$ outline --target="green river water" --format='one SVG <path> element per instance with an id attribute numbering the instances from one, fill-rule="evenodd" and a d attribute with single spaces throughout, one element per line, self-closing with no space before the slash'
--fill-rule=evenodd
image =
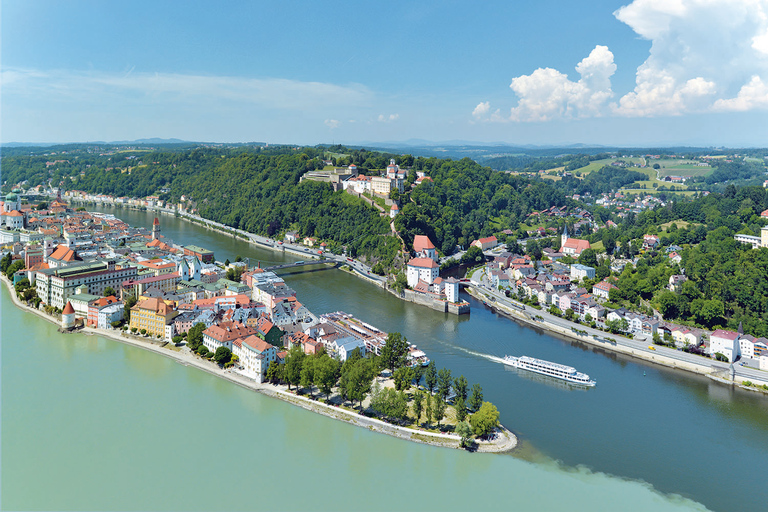
<path id="1" fill-rule="evenodd" d="M 735 390 L 694 375 L 660 368 L 536 332 L 491 313 L 473 300 L 470 316 L 456 317 L 406 303 L 340 270 L 303 271 L 283 276 L 314 313 L 343 310 L 385 330 L 399 330 L 441 366 L 482 385 L 486 399 L 498 405 L 503 423 L 519 435 L 522 445 L 515 456 L 474 454 L 410 443 L 351 426 L 260 395 L 163 357 L 96 336 L 58 334 L 55 326 L 13 307 L 5 288 L 2 293 L 2 467 L 0 501 L 3 510 L 329 510 L 390 509 L 423 510 L 664 510 L 668 509 L 765 510 L 768 492 L 761 483 L 768 465 L 768 399 Z M 301 258 L 266 251 L 170 217 L 160 217 L 164 234 L 177 242 L 210 248 L 222 260 L 239 254 L 268 264 Z M 512 371 L 486 357 L 527 354 L 572 365 L 596 378 L 599 384 L 586 392 Z M 134 225 L 151 226 L 152 213 L 107 209 Z"/>

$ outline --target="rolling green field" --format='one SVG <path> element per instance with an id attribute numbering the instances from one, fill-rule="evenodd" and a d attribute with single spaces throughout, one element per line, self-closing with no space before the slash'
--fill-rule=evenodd
<path id="1" fill-rule="evenodd" d="M 659 171 L 660 176 L 704 176 L 709 175 L 713 170 L 711 166 L 703 167 L 696 165 L 697 161 L 676 159 L 662 159 L 660 160 L 654 160 L 653 163 L 658 163 L 661 167 Z"/>
<path id="2" fill-rule="evenodd" d="M 623 157 L 621 158 L 611 158 L 598 160 L 591 162 L 586 166 L 576 169 L 572 172 L 579 172 L 583 175 L 600 169 L 606 165 L 618 160 L 637 165 L 641 165 L 644 159 L 639 157 L 635 157 L 631 158 L 627 157 Z"/>

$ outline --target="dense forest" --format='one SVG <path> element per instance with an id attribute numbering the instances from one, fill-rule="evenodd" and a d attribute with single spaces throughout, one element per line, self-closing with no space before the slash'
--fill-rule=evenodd
<path id="1" fill-rule="evenodd" d="M 564 192 L 557 190 L 549 183 L 527 179 L 493 171 L 465 157 L 458 161 L 447 160 L 432 168 L 428 174 L 435 182 L 426 182 L 415 188 L 411 194 L 411 201 L 405 204 L 400 213 L 395 219 L 395 225 L 407 245 L 411 245 L 415 234 L 427 234 L 444 254 L 453 254 L 456 244 L 466 247 L 476 238 L 490 235 L 505 229 L 516 230 L 519 224 L 530 212 L 554 205 L 562 206 L 568 203 Z"/>

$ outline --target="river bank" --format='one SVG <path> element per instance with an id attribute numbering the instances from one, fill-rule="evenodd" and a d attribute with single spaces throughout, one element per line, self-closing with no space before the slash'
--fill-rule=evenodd
<path id="1" fill-rule="evenodd" d="M 729 378 L 727 365 L 716 366 L 713 361 L 699 362 L 685 361 L 662 354 L 657 350 L 651 351 L 630 347 L 617 342 L 612 344 L 597 340 L 591 336 L 578 333 L 548 321 L 545 317 L 546 312 L 541 312 L 532 308 L 538 318 L 532 318 L 527 311 L 519 311 L 494 298 L 493 308 L 508 318 L 532 328 L 542 330 L 552 334 L 598 347 L 602 349 L 626 355 L 652 363 L 670 368 L 699 374 L 726 385 L 734 385 L 747 390 L 761 392 L 758 388 L 741 384 L 746 380 L 759 385 L 768 384 L 768 376 L 762 381 L 752 377 L 748 378 L 737 375 L 734 379 Z M 484 301 L 489 297 L 469 286 L 466 290 L 471 296 L 478 300 Z M 578 326 L 583 330 L 585 326 Z M 605 337 L 606 333 L 600 333 Z"/>
<path id="2" fill-rule="evenodd" d="M 368 429 L 372 431 L 415 442 L 449 448 L 460 449 L 460 436 L 412 429 L 391 424 L 375 418 L 371 418 L 345 408 L 329 405 L 289 391 L 286 386 L 260 383 L 234 371 L 224 370 L 214 363 L 184 351 L 176 351 L 122 332 L 86 327 L 73 333 L 96 335 L 164 356 L 186 366 L 191 366 L 250 390 L 284 401 L 322 415 Z M 500 453 L 512 451 L 517 445 L 517 436 L 501 425 L 497 430 L 495 439 L 488 441 L 477 441 L 477 452 Z M 43 312 L 23 304 L 17 297 L 10 281 L 4 275 L 2 279 L 8 290 L 14 305 L 24 311 L 30 312 L 55 325 L 59 324 L 56 319 Z"/>

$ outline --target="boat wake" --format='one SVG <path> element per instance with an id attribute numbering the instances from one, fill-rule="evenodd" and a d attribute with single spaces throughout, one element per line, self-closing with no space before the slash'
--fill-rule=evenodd
<path id="1" fill-rule="evenodd" d="M 499 363 L 504 364 L 504 358 L 488 354 L 478 352 L 458 346 L 454 346 L 459 350 L 466 353 L 495 362 Z"/>

